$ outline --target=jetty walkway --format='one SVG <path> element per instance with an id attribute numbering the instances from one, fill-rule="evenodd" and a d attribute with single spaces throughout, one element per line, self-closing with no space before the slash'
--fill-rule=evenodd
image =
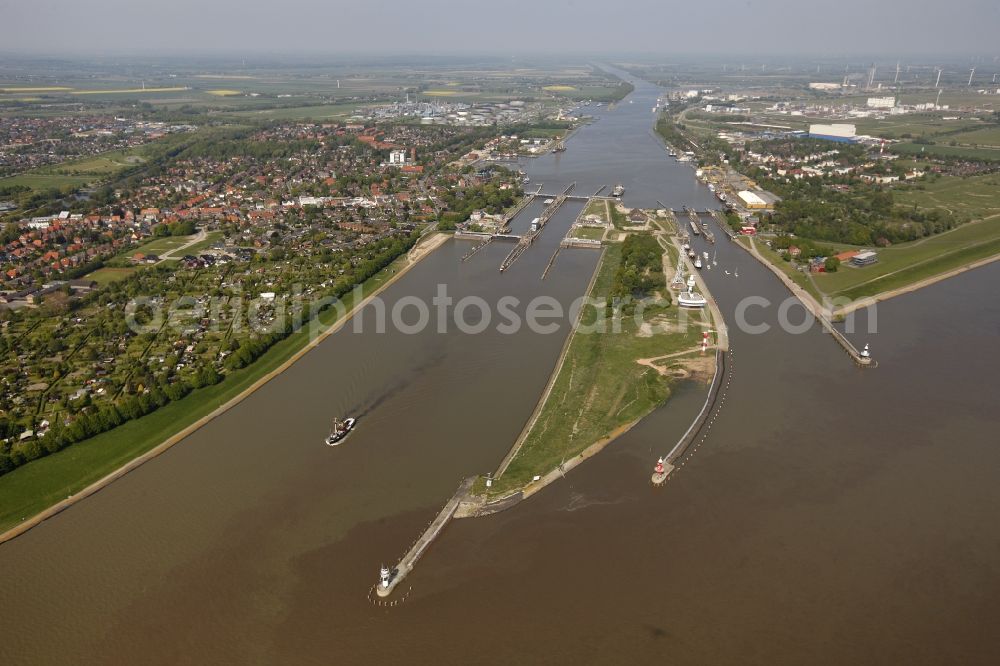
<path id="1" fill-rule="evenodd" d="M 378 596 L 386 598 L 414 567 L 418 560 L 453 517 L 460 503 L 466 498 L 476 478 L 470 477 L 462 482 L 455 493 L 431 522 L 423 534 L 417 539 L 409 550 L 392 570 L 387 581 L 378 583 L 376 589 Z"/>

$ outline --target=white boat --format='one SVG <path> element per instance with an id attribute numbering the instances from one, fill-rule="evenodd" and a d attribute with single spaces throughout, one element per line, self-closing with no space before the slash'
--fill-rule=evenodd
<path id="1" fill-rule="evenodd" d="M 329 446 L 337 446 L 353 429 L 357 420 L 352 417 L 341 421 L 335 418 L 333 424 L 332 430 L 328 436 L 324 441 Z"/>
<path id="2" fill-rule="evenodd" d="M 697 257 L 694 262 L 694 267 L 697 269 L 701 269 L 703 266 L 702 262 L 700 257 Z"/>
<path id="3" fill-rule="evenodd" d="M 695 284 L 694 275 L 690 275 L 687 284 L 688 290 L 678 295 L 677 299 L 679 307 L 692 308 L 701 308 L 707 306 L 707 299 L 702 295 L 694 290 Z"/>

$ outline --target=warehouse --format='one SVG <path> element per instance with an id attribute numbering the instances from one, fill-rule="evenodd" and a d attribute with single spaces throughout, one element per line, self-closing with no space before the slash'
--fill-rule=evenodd
<path id="1" fill-rule="evenodd" d="M 761 197 L 757 193 L 746 190 L 738 193 L 739 198 L 747 210 L 760 210 L 768 207 L 768 203 Z"/>
<path id="2" fill-rule="evenodd" d="M 809 137 L 815 139 L 819 139 L 844 143 L 854 143 L 857 141 L 855 124 L 811 124 L 809 130 Z"/>

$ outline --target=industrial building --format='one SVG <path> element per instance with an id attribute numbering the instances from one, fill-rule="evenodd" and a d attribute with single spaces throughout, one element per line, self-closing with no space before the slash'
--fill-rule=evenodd
<path id="1" fill-rule="evenodd" d="M 853 256 L 850 261 L 852 265 L 859 267 L 870 265 L 876 263 L 878 259 L 877 253 L 868 249 Z"/>
<path id="2" fill-rule="evenodd" d="M 751 210 L 760 210 L 768 208 L 768 203 L 762 197 L 755 193 L 748 190 L 738 192 L 738 196 L 746 209 Z"/>
<path id="3" fill-rule="evenodd" d="M 857 143 L 856 126 L 852 124 L 840 123 L 842 124 L 812 124 L 809 128 L 809 138 L 826 140 L 843 143 Z"/>
<path id="4" fill-rule="evenodd" d="M 867 107 L 877 109 L 893 109 L 896 105 L 895 97 L 891 96 L 887 96 L 885 97 L 869 97 L 867 100 Z"/>

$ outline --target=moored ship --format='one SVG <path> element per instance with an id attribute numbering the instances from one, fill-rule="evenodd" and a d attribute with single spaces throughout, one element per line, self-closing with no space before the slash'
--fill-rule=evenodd
<path id="1" fill-rule="evenodd" d="M 614 197 L 619 198 L 624 195 L 625 190 L 624 186 L 619 183 L 613 188 L 612 195 Z"/>

